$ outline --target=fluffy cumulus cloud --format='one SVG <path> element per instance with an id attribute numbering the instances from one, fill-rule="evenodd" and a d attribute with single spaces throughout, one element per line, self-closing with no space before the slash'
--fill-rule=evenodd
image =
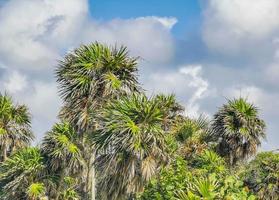
<path id="1" fill-rule="evenodd" d="M 77 1 L 73 0 L 50 0 L 46 1 L 40 0 L 10 0 L 1 7 L 0 14 L 0 58 L 3 63 L 10 66 L 16 67 L 36 69 L 48 68 L 50 63 L 53 64 L 55 59 L 59 57 L 59 50 L 63 48 L 75 35 L 80 27 L 80 23 L 87 13 L 87 2 L 84 0 Z"/>
<path id="2" fill-rule="evenodd" d="M 149 17 L 142 17 L 131 19 L 116 19 L 106 22 L 100 22 L 95 20 L 91 20 L 89 25 L 84 31 L 82 36 L 84 42 L 97 41 L 105 43 L 110 44 L 126 45 L 129 49 L 133 55 L 139 56 L 148 62 L 164 63 L 172 59 L 174 52 L 174 42 L 170 30 L 177 22 L 176 18 L 170 17 L 157 17 L 151 16 Z"/>
<path id="3" fill-rule="evenodd" d="M 212 93 L 213 93 L 213 89 L 210 89 L 208 81 L 203 77 L 202 72 L 202 66 L 196 65 L 198 66 L 184 66 L 180 67 L 176 70 L 167 71 L 163 72 L 155 72 L 150 75 L 146 77 L 145 84 L 147 89 L 150 94 L 164 93 L 171 94 L 175 94 L 180 102 L 185 106 L 186 110 L 185 114 L 191 117 L 197 117 L 205 111 L 200 110 L 200 105 L 199 105 L 201 101 Z"/>
<path id="4" fill-rule="evenodd" d="M 203 33 L 206 44 L 211 48 L 220 52 L 237 53 L 239 50 L 242 53 L 248 49 L 243 44 L 248 45 L 249 49 L 251 46 L 255 47 L 261 43 L 261 48 L 271 45 L 270 38 L 279 32 L 279 1 L 275 0 L 225 0 L 221 1 L 217 0 L 209 0 L 204 13 L 205 17 L 204 26 L 204 31 Z"/>
<path id="5" fill-rule="evenodd" d="M 87 0 L 50 0 L 46 1 L 40 0 L 10 0 L 0 8 L 0 57 L 2 64 L 18 68 L 36 70 L 49 69 L 50 65 L 55 65 L 56 59 L 59 59 L 61 54 L 66 50 L 76 46 L 82 43 L 88 43 L 96 40 L 112 44 L 126 45 L 130 48 L 132 52 L 147 59 L 151 59 L 156 61 L 169 59 L 173 52 L 173 42 L 169 31 L 176 22 L 176 18 L 158 17 L 143 17 L 125 20 L 119 19 L 106 22 L 99 22 L 89 17 Z"/>
<path id="6" fill-rule="evenodd" d="M 27 86 L 27 84 L 26 77 L 22 75 L 17 71 L 13 71 L 7 76 L 7 80 L 4 80 L 3 83 L 2 82 L 4 88 L 6 88 L 7 92 L 13 94 L 22 90 L 26 88 Z"/>

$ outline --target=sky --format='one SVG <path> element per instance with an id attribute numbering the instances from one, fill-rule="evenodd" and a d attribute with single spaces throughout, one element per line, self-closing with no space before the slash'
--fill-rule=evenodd
<path id="1" fill-rule="evenodd" d="M 185 114 L 191 117 L 197 117 L 202 114 L 210 117 L 230 98 L 244 97 L 257 106 L 261 117 L 267 122 L 267 138 L 263 142 L 261 150 L 271 150 L 279 148 L 279 120 L 279 0 L 138 0 L 20 0 L 0 0 L 0 92 L 8 92 L 19 103 L 24 103 L 28 105 L 32 114 L 32 125 L 38 142 L 57 120 L 57 116 L 61 103 L 57 90 L 54 74 L 58 61 L 79 45 L 97 41 L 110 45 L 126 45 L 130 51 L 131 56 L 140 56 L 139 67 L 140 82 L 150 96 L 159 93 L 174 93 L 179 101 L 186 109 Z"/>

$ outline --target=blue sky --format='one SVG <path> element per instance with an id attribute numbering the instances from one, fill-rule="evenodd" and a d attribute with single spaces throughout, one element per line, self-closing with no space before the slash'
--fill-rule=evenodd
<path id="1" fill-rule="evenodd" d="M 211 117 L 222 104 L 226 102 L 226 98 L 245 97 L 260 108 L 260 116 L 267 122 L 267 140 L 263 142 L 262 149 L 267 150 L 279 148 L 278 122 L 279 112 L 279 0 L 273 0 L 205 0 L 112 0 L 0 0 L 0 92 L 8 91 L 17 101 L 28 105 L 33 117 L 32 124 L 38 142 L 57 120 L 57 114 L 61 105 L 53 72 L 58 62 L 68 52 L 82 44 L 98 41 L 110 45 L 126 45 L 130 51 L 131 56 L 140 56 L 139 67 L 140 80 L 148 95 L 159 93 L 174 93 L 181 104 L 187 108 L 185 114 L 191 117 L 197 117 L 201 114 Z"/>
<path id="2" fill-rule="evenodd" d="M 196 32 L 200 29 L 201 23 L 201 3 L 197 0 L 165 0 L 161 1 L 155 0 L 138 0 L 134 1 L 124 0 L 90 0 L 90 12 L 93 18 L 101 20 L 110 20 L 115 18 L 119 18 L 126 19 L 139 17 L 144 16 L 169 16 L 176 17 L 179 21 L 173 29 L 172 31 L 176 37 L 184 37 L 186 33 Z"/>

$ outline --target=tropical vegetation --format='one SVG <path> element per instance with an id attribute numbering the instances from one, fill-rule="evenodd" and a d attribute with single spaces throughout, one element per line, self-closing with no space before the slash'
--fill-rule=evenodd
<path id="1" fill-rule="evenodd" d="M 5 93 L 0 94 L 0 200 L 41 200 L 45 199 L 62 200 L 126 200 L 197 200 L 224 199 L 228 200 L 279 199 L 279 153 L 275 151 L 257 153 L 262 140 L 266 135 L 266 126 L 259 113 L 259 109 L 246 98 L 241 97 L 229 100 L 216 111 L 212 118 L 203 116 L 196 118 L 188 117 L 187 110 L 178 102 L 173 94 L 147 95 L 138 80 L 138 59 L 129 55 L 126 47 L 113 47 L 95 42 L 88 45 L 83 45 L 69 53 L 59 63 L 55 72 L 61 98 L 63 102 L 57 121 L 36 147 L 32 143 L 34 138 L 31 128 L 31 115 L 27 106 L 14 103 L 11 96 Z"/>

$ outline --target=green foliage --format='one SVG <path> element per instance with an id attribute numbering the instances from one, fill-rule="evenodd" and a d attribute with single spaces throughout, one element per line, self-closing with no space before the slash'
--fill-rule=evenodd
<path id="1" fill-rule="evenodd" d="M 139 199 L 148 200 L 146 199 L 165 200 L 174 200 L 178 199 L 182 200 L 211 199 L 224 199 L 228 200 L 249 199 L 254 199 L 255 197 L 251 195 L 248 189 L 244 187 L 243 183 L 237 175 L 230 175 L 229 171 L 226 167 L 225 161 L 215 153 L 209 150 L 205 151 L 187 164 L 183 158 L 179 157 L 169 166 L 163 169 L 158 177 L 153 179 L 148 185 L 143 193 L 139 195 Z"/>
<path id="2" fill-rule="evenodd" d="M 189 183 L 188 186 L 188 190 L 197 197 L 199 197 L 202 199 L 206 199 L 210 200 L 217 199 L 218 195 L 219 195 L 218 192 L 219 184 L 214 175 L 210 175 L 212 176 L 205 177 L 201 176 L 201 177 L 194 177 L 192 183 Z"/>
<path id="3" fill-rule="evenodd" d="M 77 144 L 78 142 L 78 136 L 69 123 L 64 122 L 55 124 L 51 131 L 48 132 L 44 138 L 41 146 L 43 155 L 47 157 L 48 163 L 48 167 L 54 171 L 58 170 L 62 167 L 67 167 L 68 171 L 73 172 L 77 171 L 81 164 L 81 159 L 80 150 Z"/>
<path id="4" fill-rule="evenodd" d="M 244 199 L 253 200 L 257 198 L 249 192 L 248 188 L 244 186 L 244 184 L 240 177 L 236 175 L 227 175 L 222 182 L 222 186 L 220 190 L 220 194 L 223 199 L 228 200 L 235 200 Z"/>
<path id="5" fill-rule="evenodd" d="M 219 181 L 220 180 L 217 180 L 214 174 L 213 174 L 209 176 L 205 178 L 206 177 L 198 177 L 193 180 L 193 181 L 186 190 L 188 192 L 182 191 L 178 191 L 177 194 L 178 199 L 183 200 L 194 200 L 203 199 L 208 200 L 212 199 L 227 200 L 240 200 L 238 199 L 253 200 L 257 198 L 249 193 L 245 187 L 243 187 L 243 182 L 236 179 L 238 178 L 234 176 L 229 176 L 225 177 Z"/>
<path id="6" fill-rule="evenodd" d="M 178 103 L 175 97 L 175 95 L 167 95 L 159 94 L 154 97 L 154 101 L 155 101 L 158 103 L 162 113 L 163 113 L 163 127 L 165 131 L 170 131 L 172 127 L 176 125 L 180 118 L 182 118 L 182 113 L 184 110 L 183 106 Z"/>
<path id="7" fill-rule="evenodd" d="M 200 156 L 198 156 L 191 161 L 191 166 L 195 168 L 197 168 L 203 170 L 208 173 L 215 173 L 219 174 L 226 173 L 227 169 L 226 168 L 226 164 L 224 160 L 217 154 L 213 151 L 209 150 L 206 150 L 202 152 Z"/>
<path id="8" fill-rule="evenodd" d="M 207 141 L 208 138 L 211 134 L 211 130 L 209 121 L 205 118 L 201 116 L 197 119 L 192 119 L 188 118 L 180 119 L 176 125 L 174 127 L 172 131 L 172 135 L 174 136 L 177 141 L 179 145 L 177 152 L 180 156 L 184 157 L 187 160 L 191 160 L 196 156 L 201 154 L 204 150 L 209 149 L 211 145 Z"/>
<path id="9" fill-rule="evenodd" d="M 76 125 L 83 129 L 95 122 L 92 118 L 96 114 L 95 111 L 101 107 L 105 102 L 120 95 L 139 90 L 137 78 L 137 59 L 129 56 L 126 47 L 121 47 L 118 49 L 115 47 L 110 47 L 96 42 L 88 45 L 83 45 L 66 55 L 65 59 L 61 61 L 56 71 L 57 82 L 59 83 L 60 90 L 60 94 L 64 101 L 64 106 L 61 113 L 61 116 L 69 121 L 72 125 Z"/>
<path id="10" fill-rule="evenodd" d="M 176 138 L 179 142 L 183 143 L 187 141 L 187 139 L 192 138 L 198 139 L 201 141 L 203 141 L 211 134 L 210 123 L 206 117 L 201 116 L 197 119 L 194 119 L 186 118 L 179 123 L 177 125 L 175 129 L 174 128 L 174 133 L 176 137 Z"/>
<path id="11" fill-rule="evenodd" d="M 26 196 L 28 191 L 27 188 L 31 189 L 33 188 L 29 188 L 31 185 L 41 181 L 39 179 L 43 176 L 45 168 L 43 161 L 43 157 L 42 157 L 38 148 L 33 148 L 29 147 L 31 148 L 26 148 L 19 151 L 13 155 L 1 164 L 0 169 L 0 184 L 3 189 L 3 193 L 0 199 L 20 199 Z"/>
<path id="12" fill-rule="evenodd" d="M 187 187 L 189 176 L 191 176 L 191 174 L 188 169 L 186 162 L 183 158 L 179 157 L 177 157 L 172 163 L 170 166 L 168 166 L 161 170 L 160 175 L 157 177 L 152 179 L 146 188 L 143 194 L 141 194 L 140 199 L 147 200 L 151 199 L 158 200 L 168 199 L 171 200 L 175 200 L 177 191 L 185 191 Z"/>
<path id="13" fill-rule="evenodd" d="M 77 183 L 76 179 L 68 176 L 65 176 L 63 180 L 63 185 L 59 194 L 58 200 L 79 200 L 80 198 L 80 197 L 77 191 L 78 186 Z"/>
<path id="14" fill-rule="evenodd" d="M 42 183 L 32 183 L 28 188 L 26 192 L 29 199 L 35 200 L 40 199 L 42 199 L 45 195 L 45 189 L 46 191 L 44 184 Z"/>
<path id="15" fill-rule="evenodd" d="M 258 154 L 255 159 L 250 162 L 246 168 L 246 169 L 243 175 L 245 184 L 251 190 L 261 199 L 269 199 L 273 200 L 278 199 L 279 195 L 279 153 L 268 152 L 264 152 Z"/>
<path id="16" fill-rule="evenodd" d="M 47 199 L 62 200 L 94 199 L 111 200 L 139 199 L 144 200 L 242 200 L 266 199 L 277 200 L 279 195 L 279 154 L 270 152 L 261 153 L 240 171 L 235 165 L 256 153 L 257 148 L 265 136 L 265 122 L 260 118 L 257 107 L 242 98 L 230 100 L 218 110 L 211 122 L 205 118 L 191 119 L 183 115 L 184 108 L 177 101 L 174 95 L 158 95 L 148 98 L 138 84 L 137 70 L 137 58 L 130 57 L 125 47 L 110 47 L 96 42 L 88 45 L 83 45 L 66 55 L 57 68 L 56 73 L 60 96 L 63 100 L 63 106 L 59 115 L 61 122 L 56 124 L 45 136 L 40 147 L 28 147 L 33 137 L 31 130 L 30 115 L 26 106 L 14 104 L 10 96 L 0 94 L 0 198 L 4 200 L 43 200 Z"/>
<path id="17" fill-rule="evenodd" d="M 3 161 L 14 152 L 18 149 L 28 146 L 34 137 L 31 131 L 31 118 L 27 108 L 25 105 L 15 105 L 13 102 L 11 97 L 7 95 L 2 95 L 0 92 L 0 145 L 1 153 L 0 151 L 1 158 L 0 156 L 0 161 Z"/>
<path id="18" fill-rule="evenodd" d="M 100 174 L 105 175 L 101 182 L 104 193 L 110 199 L 119 199 L 121 195 L 130 196 L 143 189 L 144 185 L 155 173 L 159 165 L 167 161 L 167 146 L 163 126 L 163 120 L 164 112 L 161 111 L 159 102 L 152 98 L 149 99 L 143 95 L 134 94 L 128 97 L 123 97 L 108 104 L 103 110 L 100 121 L 103 123 L 100 126 L 99 133 L 94 135 L 95 144 L 98 149 L 103 152 L 98 159 Z"/>
<path id="19" fill-rule="evenodd" d="M 254 105 L 250 103 L 245 99 L 239 98 L 240 99 L 229 100 L 227 104 L 223 105 L 219 110 L 214 116 L 212 127 L 213 127 L 213 136 L 214 140 L 219 142 L 217 149 L 220 155 L 224 156 L 228 159 L 231 166 L 237 163 L 256 153 L 257 148 L 261 143 L 260 139 L 265 138 L 265 124 L 263 120 L 259 118 L 258 113 L 258 109 Z"/>

